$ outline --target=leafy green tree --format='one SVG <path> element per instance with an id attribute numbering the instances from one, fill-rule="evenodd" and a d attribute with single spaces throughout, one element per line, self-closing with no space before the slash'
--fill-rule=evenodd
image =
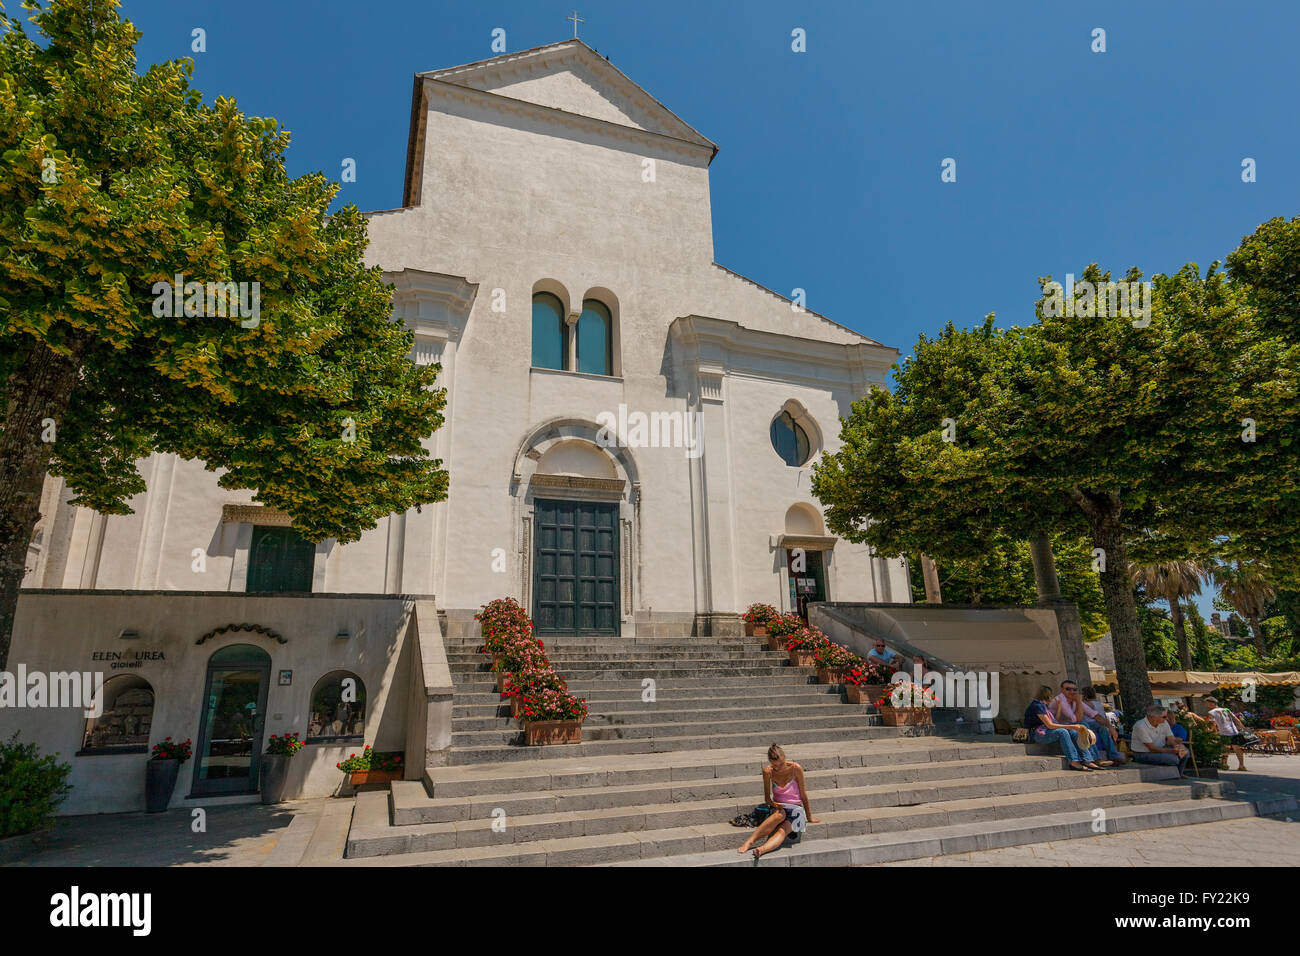
<path id="1" fill-rule="evenodd" d="M 0 381 L 5 406 L 0 432 L 0 668 L 6 662 L 15 606 L 46 472 L 63 477 L 78 503 L 108 514 L 129 513 L 128 500 L 146 488 L 135 462 L 156 452 L 203 460 L 224 488 L 256 489 L 256 500 L 290 513 L 295 528 L 309 539 L 355 540 L 382 516 L 445 498 L 448 477 L 421 443 L 441 424 L 445 393 L 433 387 L 438 369 L 409 362 L 412 335 L 390 315 L 392 299 L 378 269 L 365 267 L 366 223 L 354 206 L 326 216 L 337 187 L 320 173 L 290 179 L 283 160 L 290 137 L 273 119 L 246 117 L 229 98 L 208 105 L 190 84 L 191 61 L 169 61 L 137 74 L 134 48 L 140 33 L 118 14 L 117 0 L 35 0 L 27 5 L 38 36 L 29 36 L 22 21 L 5 16 L 0 49 Z M 177 303 L 166 286 L 180 275 L 185 286 Z"/>
<path id="2" fill-rule="evenodd" d="M 816 466 L 813 486 L 834 532 L 888 554 L 920 550 L 938 557 L 978 555 L 998 533 L 1025 540 L 1038 530 L 1087 535 L 1096 555 L 1125 709 L 1136 713 L 1152 699 L 1129 569 L 1130 560 L 1145 563 L 1219 551 L 1241 558 L 1300 554 L 1300 534 L 1275 517 L 1300 505 L 1300 445 L 1288 439 L 1300 426 L 1300 328 L 1254 308 L 1245 282 L 1228 282 L 1215 264 L 1204 275 L 1192 264 L 1171 276 L 1153 276 L 1150 322 L 1110 311 L 1100 316 L 1087 290 L 1109 290 L 1110 275 L 1090 265 L 1076 289 L 1073 316 L 1054 306 L 1058 293 L 1046 284 L 1034 327 L 996 331 L 990 316 L 983 327 L 963 332 L 949 325 L 933 340 L 924 336 L 896 372 L 896 391 L 876 390 L 854 404 L 840 431 L 843 447 Z M 1286 271 L 1271 267 L 1277 253 L 1259 246 L 1275 238 L 1273 229 L 1242 242 L 1269 282 Z M 1246 442 L 1245 408 L 1256 426 Z M 1134 269 L 1125 281 L 1142 280 Z"/>
<path id="3" fill-rule="evenodd" d="M 1215 567 L 1213 574 L 1219 589 L 1219 596 L 1238 612 L 1247 622 L 1258 654 L 1262 659 L 1267 653 L 1267 643 L 1259 622 L 1265 616 L 1267 608 L 1276 595 L 1268 568 L 1260 562 L 1246 562 L 1238 561 Z"/>
<path id="4" fill-rule="evenodd" d="M 1210 630 L 1197 606 L 1194 602 L 1189 602 L 1183 607 L 1192 653 L 1192 669 L 1201 670 L 1210 670 L 1217 669 L 1211 638 Z"/>
<path id="5" fill-rule="evenodd" d="M 1178 647 L 1175 638 L 1173 624 L 1164 611 L 1145 604 L 1137 604 L 1136 608 L 1146 661 L 1150 670 L 1173 670 L 1178 668 Z"/>

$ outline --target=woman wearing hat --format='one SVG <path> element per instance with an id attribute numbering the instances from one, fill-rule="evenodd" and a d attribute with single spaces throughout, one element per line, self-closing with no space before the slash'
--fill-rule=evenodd
<path id="1" fill-rule="evenodd" d="M 1025 712 L 1024 725 L 1029 732 L 1031 741 L 1042 744 L 1058 741 L 1071 769 L 1087 772 L 1103 769 L 1096 761 L 1095 735 L 1085 725 L 1074 723 L 1070 724 L 1058 723 L 1053 719 L 1048 703 L 1052 699 L 1053 693 L 1051 686 L 1044 685 L 1039 688 L 1035 698 Z"/>

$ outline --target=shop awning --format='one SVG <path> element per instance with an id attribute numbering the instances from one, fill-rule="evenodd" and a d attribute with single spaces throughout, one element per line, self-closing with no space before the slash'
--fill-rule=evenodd
<path id="1" fill-rule="evenodd" d="M 1154 691 L 1184 695 L 1197 695 L 1210 694 L 1220 686 L 1242 686 L 1251 681 L 1258 686 L 1283 685 L 1300 685 L 1300 672 L 1210 672 L 1188 671 L 1149 672 L 1148 676 Z M 1105 683 L 1115 683 L 1117 679 L 1115 671 L 1106 671 Z"/>

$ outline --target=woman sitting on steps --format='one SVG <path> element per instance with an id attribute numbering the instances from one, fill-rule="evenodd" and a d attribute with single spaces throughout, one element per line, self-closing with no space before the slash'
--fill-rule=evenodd
<path id="1" fill-rule="evenodd" d="M 791 832 L 801 833 L 807 823 L 817 823 L 819 819 L 812 817 L 802 766 L 787 759 L 781 746 L 772 743 L 768 751 L 769 765 L 763 769 L 763 785 L 764 803 L 773 810 L 751 836 L 744 841 L 738 852 L 742 854 L 752 850 L 755 860 L 779 847 Z"/>
<path id="2" fill-rule="evenodd" d="M 1106 760 L 1099 766 L 1095 747 L 1091 745 L 1080 746 L 1080 735 L 1090 738 L 1092 733 L 1081 723 L 1058 723 L 1053 719 L 1047 702 L 1051 700 L 1053 693 L 1049 686 L 1043 684 L 1025 712 L 1024 725 L 1030 734 L 1030 741 L 1034 743 L 1047 744 L 1055 740 L 1059 742 L 1062 752 L 1068 760 L 1070 768 L 1078 771 L 1091 772 L 1113 764 Z"/>

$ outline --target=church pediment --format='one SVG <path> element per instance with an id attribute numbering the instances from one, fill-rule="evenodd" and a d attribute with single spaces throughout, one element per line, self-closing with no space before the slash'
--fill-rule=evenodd
<path id="1" fill-rule="evenodd" d="M 632 129 L 663 135 L 716 149 L 713 143 L 696 131 L 584 43 L 576 39 L 456 67 L 418 74 L 422 77 Z"/>

